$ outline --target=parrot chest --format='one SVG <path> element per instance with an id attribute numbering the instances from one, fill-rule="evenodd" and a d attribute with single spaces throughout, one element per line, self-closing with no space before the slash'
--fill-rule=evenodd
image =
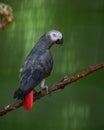
<path id="1" fill-rule="evenodd" d="M 50 72 L 51 73 L 53 66 L 53 59 L 51 54 L 50 51 L 46 50 L 48 51 L 44 51 L 43 54 L 42 52 L 40 56 L 39 54 L 35 60 L 34 58 L 34 62 L 32 63 L 34 63 L 33 67 L 35 68 L 33 69 L 38 69 L 43 72 L 46 77 L 49 76 Z"/>
<path id="2" fill-rule="evenodd" d="M 34 75 L 36 77 L 39 75 L 35 73 L 39 72 L 38 73 L 42 75 L 39 77 L 43 78 L 48 77 L 50 74 L 52 70 L 53 66 L 53 59 L 51 54 L 49 50 L 44 50 L 46 51 L 41 51 L 33 53 L 30 54 L 25 61 L 24 65 L 21 70 L 21 78 L 22 80 L 25 74 L 27 80 L 27 77 L 31 77 L 31 75 Z"/>

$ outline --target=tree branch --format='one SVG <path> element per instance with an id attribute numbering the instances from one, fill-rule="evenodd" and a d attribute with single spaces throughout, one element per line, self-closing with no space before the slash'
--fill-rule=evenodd
<path id="1" fill-rule="evenodd" d="M 45 96 L 46 96 L 54 91 L 61 89 L 62 89 L 67 85 L 72 83 L 90 74 L 100 69 L 104 68 L 104 61 L 103 63 L 90 67 L 84 71 L 75 75 L 71 77 L 64 76 L 64 77 L 60 82 L 56 84 L 51 86 L 51 88 L 50 86 L 47 94 L 46 90 L 42 90 L 44 91 L 42 93 L 41 91 L 35 94 L 34 95 L 34 101 L 35 101 Z M 2 109 L 0 109 L 0 116 L 2 116 L 11 111 L 15 110 L 20 107 L 23 106 L 23 101 L 17 101 L 16 103 L 7 105 L 7 106 Z"/>

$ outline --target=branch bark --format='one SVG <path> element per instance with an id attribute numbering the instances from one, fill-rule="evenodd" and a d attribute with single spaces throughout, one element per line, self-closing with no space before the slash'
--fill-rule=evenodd
<path id="1" fill-rule="evenodd" d="M 71 77 L 64 76 L 64 77 L 60 82 L 56 84 L 51 86 L 51 88 L 50 86 L 47 94 L 46 90 L 42 90 L 44 91 L 42 93 L 41 91 L 35 94 L 34 95 L 34 101 L 38 100 L 45 96 L 46 96 L 51 93 L 57 90 L 62 89 L 67 85 L 68 85 L 82 78 L 83 78 L 88 75 L 100 69 L 104 68 L 104 61 L 103 63 L 95 65 L 95 66 L 90 67 L 84 71 L 75 75 Z M 1 109 L 0 110 L 0 116 L 2 116 L 6 114 L 11 111 L 16 110 L 16 109 L 21 107 L 22 105 L 23 107 L 23 101 L 17 101 L 16 103 L 7 105 L 7 106 Z"/>

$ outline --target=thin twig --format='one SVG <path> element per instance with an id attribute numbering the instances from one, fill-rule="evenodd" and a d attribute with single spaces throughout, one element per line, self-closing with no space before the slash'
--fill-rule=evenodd
<path id="1" fill-rule="evenodd" d="M 34 97 L 34 101 L 35 101 L 42 98 L 43 97 L 53 92 L 54 91 L 61 89 L 63 89 L 65 86 L 70 84 L 88 75 L 100 69 L 104 68 L 104 63 L 103 63 L 90 67 L 84 71 L 75 75 L 71 77 L 64 76 L 64 77 L 60 82 L 56 84 L 51 86 L 50 88 L 49 86 L 48 94 L 45 89 L 41 94 L 41 91 L 35 94 Z M 15 110 L 20 107 L 23 106 L 23 101 L 19 101 L 13 104 L 8 105 L 2 109 L 0 109 L 0 116 L 2 116 L 11 111 Z"/>

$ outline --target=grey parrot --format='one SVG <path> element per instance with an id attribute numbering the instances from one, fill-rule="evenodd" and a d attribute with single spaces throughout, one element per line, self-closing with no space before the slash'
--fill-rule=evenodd
<path id="1" fill-rule="evenodd" d="M 62 33 L 56 30 L 52 30 L 46 33 L 42 36 L 40 38 L 36 45 L 33 48 L 25 60 L 25 61 L 22 68 L 21 67 L 20 83 L 20 87 L 16 90 L 14 94 L 14 98 L 20 99 L 24 100 L 24 110 L 28 110 L 32 108 L 33 102 L 33 97 L 34 91 L 33 91 L 36 86 L 40 84 L 40 86 L 43 90 L 43 88 L 48 88 L 44 85 L 45 79 L 45 78 L 49 76 L 52 70 L 53 66 L 53 59 L 51 54 L 50 49 L 55 43 L 60 45 L 64 42 L 63 41 Z"/>

